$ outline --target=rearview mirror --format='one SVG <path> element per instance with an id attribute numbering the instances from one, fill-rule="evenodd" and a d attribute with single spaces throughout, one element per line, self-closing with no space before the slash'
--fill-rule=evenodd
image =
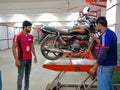
<path id="1" fill-rule="evenodd" d="M 83 9 L 83 14 L 89 14 L 90 11 L 90 7 L 88 6 Z"/>

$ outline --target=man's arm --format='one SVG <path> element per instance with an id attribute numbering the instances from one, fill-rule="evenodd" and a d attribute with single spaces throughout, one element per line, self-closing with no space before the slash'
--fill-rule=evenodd
<path id="1" fill-rule="evenodd" d="M 37 59 L 34 46 L 32 42 L 31 49 L 31 50 L 34 56 L 34 62 L 37 63 Z"/>
<path id="2" fill-rule="evenodd" d="M 93 66 L 89 71 L 90 74 L 94 75 L 96 71 L 98 66 L 99 66 L 98 62 L 97 62 L 93 64 Z M 88 34 L 91 35 L 89 36 L 93 38 L 93 40 L 95 40 L 99 45 L 100 41 L 99 39 L 95 37 L 93 33 Z"/>
<path id="3" fill-rule="evenodd" d="M 107 57 L 108 52 L 109 48 L 102 48 L 100 51 L 100 53 L 97 59 L 99 59 L 97 61 L 90 70 L 89 72 L 92 74 L 94 74 L 96 71 L 98 66 L 103 64 Z"/>
<path id="4" fill-rule="evenodd" d="M 13 42 L 12 48 L 12 52 L 15 60 L 15 64 L 18 68 L 20 66 L 20 62 L 19 62 L 16 50 L 17 46 L 17 43 L 15 42 Z"/>
<path id="5" fill-rule="evenodd" d="M 91 36 L 89 37 L 92 37 L 95 41 L 96 39 L 97 44 L 98 43 L 99 45 L 100 41 L 99 39 L 95 37 L 93 33 L 88 34 Z"/>

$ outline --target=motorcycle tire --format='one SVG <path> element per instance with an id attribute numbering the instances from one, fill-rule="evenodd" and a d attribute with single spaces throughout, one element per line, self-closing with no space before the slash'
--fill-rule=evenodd
<path id="1" fill-rule="evenodd" d="M 40 49 L 42 54 L 46 59 L 51 60 L 56 60 L 63 56 L 63 53 L 51 51 L 48 49 L 51 48 L 49 49 L 54 48 L 52 49 L 57 48 L 57 44 L 56 46 L 57 42 L 59 44 L 62 42 L 59 40 L 55 43 L 55 47 L 53 47 L 53 44 L 56 38 L 56 36 L 52 35 L 50 36 L 49 36 L 42 41 L 41 44 L 41 48 Z M 58 47 L 59 47 L 59 46 L 58 45 Z M 47 47 L 47 48 L 46 49 L 46 47 Z"/>

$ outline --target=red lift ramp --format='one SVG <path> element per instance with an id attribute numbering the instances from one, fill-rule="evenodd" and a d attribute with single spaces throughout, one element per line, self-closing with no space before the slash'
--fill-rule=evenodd
<path id="1" fill-rule="evenodd" d="M 91 79 L 91 75 L 89 73 L 86 77 L 82 82 L 81 84 L 62 84 L 60 81 L 64 75 L 65 73 L 70 72 L 86 72 L 88 73 L 93 64 L 97 61 L 96 60 L 86 59 L 72 59 L 68 60 L 58 60 L 54 61 L 46 60 L 47 61 L 43 64 L 43 68 L 50 69 L 48 70 L 58 71 L 59 73 L 51 83 L 47 85 L 46 89 L 44 90 L 60 90 L 61 87 L 76 87 L 77 89 L 78 90 L 88 90 L 92 87 L 94 87 L 94 85 L 93 85 L 96 81 L 96 79 L 97 81 L 96 76 L 89 85 L 85 83 L 87 82 L 87 80 Z M 117 65 L 115 69 L 117 71 L 119 71 L 120 69 L 120 65 Z"/>
<path id="2" fill-rule="evenodd" d="M 51 61 L 47 60 L 43 65 L 43 69 L 44 68 L 56 71 L 62 71 L 66 72 L 71 71 L 76 72 L 77 71 L 84 72 L 88 72 L 91 67 L 92 67 L 93 63 L 97 62 L 95 61 L 97 60 L 85 59 L 75 59 L 71 60 L 61 60 Z"/>

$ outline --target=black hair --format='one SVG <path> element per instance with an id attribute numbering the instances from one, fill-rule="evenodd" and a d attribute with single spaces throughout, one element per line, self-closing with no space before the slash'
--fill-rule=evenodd
<path id="1" fill-rule="evenodd" d="M 96 19 L 96 24 L 100 23 L 102 26 L 107 27 L 107 21 L 105 17 L 103 16 L 101 16 Z"/>
<path id="2" fill-rule="evenodd" d="M 24 27 L 31 26 L 32 24 L 32 23 L 26 20 L 25 20 L 22 25 L 24 30 Z"/>

